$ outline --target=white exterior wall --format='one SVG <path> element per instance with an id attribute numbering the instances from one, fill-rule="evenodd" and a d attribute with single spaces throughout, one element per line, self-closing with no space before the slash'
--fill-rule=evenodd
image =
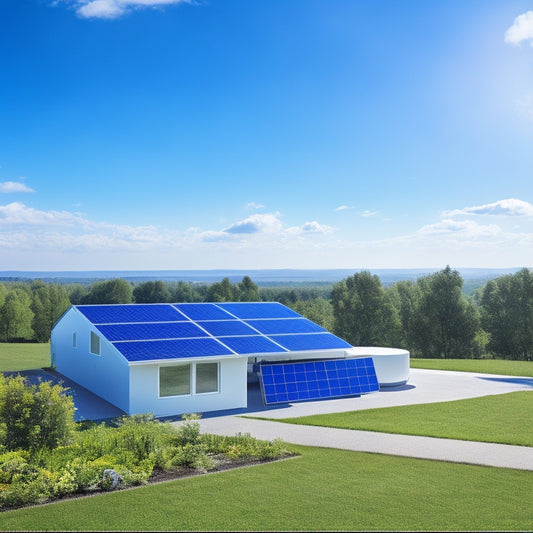
<path id="1" fill-rule="evenodd" d="M 353 347 L 349 352 L 351 357 L 372 357 L 379 385 L 386 387 L 402 385 L 408 381 L 410 370 L 410 354 L 408 350 L 380 347 Z"/>
<path id="2" fill-rule="evenodd" d="M 211 357 L 194 361 L 189 359 L 180 361 L 184 364 L 192 364 L 196 362 L 219 362 L 219 391 L 215 393 L 195 394 L 167 397 L 159 397 L 159 366 L 171 366 L 181 363 L 176 360 L 162 363 L 130 365 L 130 382 L 129 397 L 130 409 L 129 414 L 152 413 L 156 416 L 171 416 L 180 414 L 195 413 L 241 408 L 247 407 L 247 357 L 235 358 L 217 359 Z"/>
<path id="3" fill-rule="evenodd" d="M 70 308 L 63 316 L 52 330 L 51 341 L 52 363 L 60 373 L 125 411 L 129 411 L 129 373 L 127 361 L 98 331 L 81 313 L 74 308 Z M 90 354 L 90 334 L 91 330 L 100 337 L 100 355 Z M 73 346 L 73 333 L 76 333 L 76 347 Z"/>

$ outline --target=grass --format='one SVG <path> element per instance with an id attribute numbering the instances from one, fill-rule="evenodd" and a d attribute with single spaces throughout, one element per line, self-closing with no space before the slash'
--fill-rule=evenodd
<path id="1" fill-rule="evenodd" d="M 302 457 L 269 464 L 63 502 L 45 506 L 22 509 L 1 513 L 0 529 L 6 531 L 55 531 L 150 530 L 221 531 L 324 530 L 351 531 L 356 530 L 463 531 L 530 530 L 533 519 L 533 477 L 530 472 L 326 449 L 294 446 Z"/>
<path id="2" fill-rule="evenodd" d="M 50 343 L 0 343 L 0 372 L 11 371 L 18 371 L 34 369 L 46 367 L 50 365 Z"/>
<path id="3" fill-rule="evenodd" d="M 533 403 L 533 391 L 519 391 L 511 393 L 464 400 L 384 408 L 320 415 L 314 415 L 276 420 L 289 423 L 401 434 L 416 435 L 527 446 L 533 446 L 533 421 L 531 417 L 531 407 Z"/>
<path id="4" fill-rule="evenodd" d="M 528 377 L 533 377 L 533 361 L 521 361 L 482 359 L 426 359 L 410 358 L 410 368 L 473 372 Z"/>

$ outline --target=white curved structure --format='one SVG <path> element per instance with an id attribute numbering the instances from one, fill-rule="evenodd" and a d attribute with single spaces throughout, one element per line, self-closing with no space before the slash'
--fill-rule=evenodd
<path id="1" fill-rule="evenodd" d="M 348 357 L 372 357 L 378 380 L 380 387 L 389 387 L 402 385 L 406 383 L 409 377 L 410 364 L 409 361 L 410 356 L 409 351 L 401 349 L 381 347 L 354 347 L 346 352 Z"/>

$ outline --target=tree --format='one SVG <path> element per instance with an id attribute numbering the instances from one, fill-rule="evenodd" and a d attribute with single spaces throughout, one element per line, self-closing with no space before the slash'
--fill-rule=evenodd
<path id="1" fill-rule="evenodd" d="M 419 302 L 419 290 L 416 283 L 409 280 L 397 282 L 386 291 L 390 298 L 392 304 L 397 310 L 401 325 L 401 328 L 397 346 L 412 350 L 414 346 L 414 338 L 413 323 L 415 315 Z"/>
<path id="2" fill-rule="evenodd" d="M 31 301 L 30 297 L 27 292 L 22 289 L 17 288 L 8 291 L 3 305 L 0 311 L 0 339 L 5 341 L 26 340 L 31 340 L 33 336 L 32 323 L 33 317 L 33 313 L 30 307 Z"/>
<path id="3" fill-rule="evenodd" d="M 55 323 L 60 317 L 70 306 L 70 302 L 66 289 L 62 286 L 54 284 L 44 283 L 41 281 L 34 281 L 31 286 L 32 290 L 32 298 L 31 309 L 33 313 L 32 327 L 35 339 L 39 342 L 45 342 L 49 340 L 52 329 Z"/>
<path id="4" fill-rule="evenodd" d="M 419 301 L 413 319 L 412 335 L 414 344 L 420 352 L 429 357 L 471 357 L 474 346 L 474 340 L 480 327 L 479 313 L 472 303 L 468 301 L 462 293 L 463 280 L 459 272 L 448 267 L 441 271 L 418 280 L 417 285 L 420 292 Z"/>
<path id="5" fill-rule="evenodd" d="M 161 303 L 168 302 L 170 297 L 170 292 L 166 284 L 161 281 L 149 281 L 137 285 L 133 290 L 133 296 L 136 303 Z"/>
<path id="6" fill-rule="evenodd" d="M 207 300 L 211 302 L 226 302 L 239 301 L 239 288 L 233 285 L 227 276 L 220 282 L 216 282 L 210 285 L 208 292 Z"/>
<path id="7" fill-rule="evenodd" d="M 260 293 L 259 292 L 259 288 L 252 280 L 249 276 L 244 276 L 242 280 L 238 285 L 240 301 L 245 302 L 254 302 L 261 301 Z"/>
<path id="8" fill-rule="evenodd" d="M 328 301 L 321 297 L 310 300 L 299 300 L 291 306 L 293 310 L 310 320 L 318 324 L 329 331 L 332 331 L 334 326 L 334 317 L 332 304 Z"/>
<path id="9" fill-rule="evenodd" d="M 533 355 L 533 276 L 530 270 L 524 268 L 514 274 L 503 276 L 488 282 L 483 290 L 481 298 L 482 320 L 483 326 L 490 335 L 489 348 L 492 352 L 502 357 L 509 357 L 515 359 L 530 359 Z"/>
<path id="10" fill-rule="evenodd" d="M 375 346 L 380 345 L 389 346 L 393 344 L 398 336 L 400 324 L 397 312 L 383 288 L 379 277 L 367 271 L 362 271 L 335 284 L 332 291 L 332 300 L 334 319 L 334 330 L 336 334 L 355 346 Z"/>
<path id="11" fill-rule="evenodd" d="M 97 282 L 91 285 L 87 294 L 83 299 L 83 304 L 125 304 L 132 303 L 133 299 L 133 289 L 131 284 L 123 279 L 119 278 L 110 280 Z"/>

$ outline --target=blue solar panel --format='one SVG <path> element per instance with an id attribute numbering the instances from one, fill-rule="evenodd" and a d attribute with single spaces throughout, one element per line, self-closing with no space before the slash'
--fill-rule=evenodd
<path id="1" fill-rule="evenodd" d="M 220 342 L 222 342 L 238 354 L 242 355 L 260 353 L 277 353 L 284 352 L 284 350 L 263 336 L 257 335 L 256 336 L 234 337 L 226 337 L 220 338 Z"/>
<path id="2" fill-rule="evenodd" d="M 324 333 L 316 333 L 292 335 L 269 335 L 270 338 L 290 351 L 324 350 L 325 349 L 336 349 L 351 348 L 352 346 L 345 341 L 328 332 Z"/>
<path id="3" fill-rule="evenodd" d="M 264 403 L 271 404 L 339 397 L 365 394 L 380 390 L 373 363 L 372 358 L 362 358 L 360 359 L 350 359 L 268 364 L 263 362 L 260 366 L 260 380 Z"/>
<path id="4" fill-rule="evenodd" d="M 84 315 L 94 324 L 118 323 L 137 322 L 153 322 L 176 321 L 185 320 L 185 317 L 172 306 L 167 304 L 137 304 L 133 305 L 111 305 L 77 306 L 77 309 Z"/>
<path id="5" fill-rule="evenodd" d="M 241 302 L 243 303 L 223 303 L 217 304 L 218 306 L 232 314 L 238 318 L 243 319 L 268 318 L 283 318 L 300 317 L 302 316 L 281 304 L 273 302 L 269 302 L 261 303 L 257 302 L 247 303 Z"/>
<path id="6" fill-rule="evenodd" d="M 302 333 L 325 332 L 327 331 L 320 326 L 304 318 L 290 318 L 288 319 L 262 319 L 250 320 L 247 323 L 265 335 L 278 334 Z"/>
<path id="7" fill-rule="evenodd" d="M 198 357 L 199 356 L 215 356 L 232 355 L 231 351 L 214 339 L 208 337 L 197 339 L 188 339 L 149 341 L 115 342 L 114 345 L 121 354 L 130 362 L 151 360 Z"/>
<path id="8" fill-rule="evenodd" d="M 199 325 L 215 337 L 224 336 L 253 335 L 257 335 L 257 332 L 239 320 L 226 320 L 222 321 L 198 321 L 197 324 Z"/>
<path id="9" fill-rule="evenodd" d="M 221 309 L 217 305 L 210 303 L 186 303 L 182 304 L 174 304 L 175 307 L 181 311 L 188 317 L 193 320 L 226 320 L 235 319 L 233 317 Z"/>
<path id="10" fill-rule="evenodd" d="M 100 325 L 96 327 L 110 341 L 142 340 L 199 337 L 207 337 L 206 333 L 192 322 L 187 321 L 183 322 L 179 322 L 124 324 Z"/>

